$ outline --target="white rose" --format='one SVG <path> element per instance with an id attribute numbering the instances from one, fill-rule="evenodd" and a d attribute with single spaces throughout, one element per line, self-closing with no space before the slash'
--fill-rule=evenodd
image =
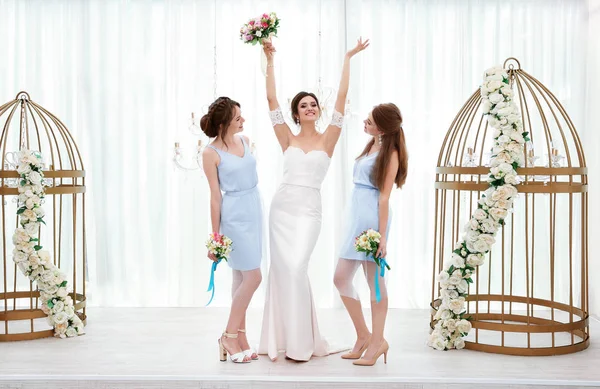
<path id="1" fill-rule="evenodd" d="M 62 324 L 67 322 L 68 318 L 68 317 L 65 312 L 60 312 L 55 315 L 54 316 L 54 322 L 57 324 Z"/>
<path id="2" fill-rule="evenodd" d="M 488 251 L 494 243 L 495 241 L 494 237 L 490 235 L 486 234 L 481 234 L 477 240 L 473 242 L 468 242 L 469 250 L 476 253 L 484 253 Z"/>
<path id="3" fill-rule="evenodd" d="M 483 220 L 487 218 L 487 213 L 483 210 L 480 208 L 479 208 L 474 212 L 473 217 L 478 220 Z"/>
<path id="4" fill-rule="evenodd" d="M 487 77 L 488 80 L 493 81 L 502 81 L 503 79 L 501 74 L 497 71 L 495 71 L 495 72 Z"/>
<path id="5" fill-rule="evenodd" d="M 511 141 L 510 137 L 509 137 L 505 135 L 500 135 L 502 136 L 498 137 L 497 142 L 502 145 L 502 144 L 506 144 L 510 142 Z"/>
<path id="6" fill-rule="evenodd" d="M 482 102 L 482 108 L 484 113 L 489 113 L 492 105 L 490 101 L 486 100 Z"/>
<path id="7" fill-rule="evenodd" d="M 511 197 L 511 193 L 507 186 L 504 185 L 499 187 L 493 192 L 491 196 L 494 201 L 497 201 L 503 199 L 505 200 L 510 198 Z"/>
<path id="8" fill-rule="evenodd" d="M 502 116 L 505 117 L 511 115 L 514 111 L 514 109 L 512 105 L 507 105 L 509 106 L 505 106 L 505 107 L 498 110 L 498 116 Z M 507 119 L 508 121 L 508 118 Z"/>
<path id="9" fill-rule="evenodd" d="M 505 219 L 508 214 L 508 211 L 505 209 L 497 207 L 493 207 L 495 208 L 490 209 L 490 215 L 496 220 L 498 220 Z"/>
<path id="10" fill-rule="evenodd" d="M 55 329 L 55 336 L 58 335 L 62 338 L 66 337 L 65 336 L 64 334 L 65 334 L 67 327 L 68 324 L 66 322 L 64 323 L 60 323 L 56 324 Z"/>
<path id="11" fill-rule="evenodd" d="M 23 164 L 19 164 L 17 171 L 20 175 L 29 173 L 30 171 L 31 173 L 31 168 L 29 164 L 27 163 Z"/>
<path id="12" fill-rule="evenodd" d="M 457 290 L 461 293 L 467 293 L 469 286 L 468 282 L 463 278 L 459 283 L 457 286 Z"/>
<path id="13" fill-rule="evenodd" d="M 512 206 L 512 201 L 510 200 L 500 199 L 496 204 L 497 207 L 505 209 L 510 209 Z"/>
<path id="14" fill-rule="evenodd" d="M 455 339 L 453 343 L 455 348 L 458 349 L 462 349 L 465 347 L 465 343 L 463 338 L 461 337 L 459 337 Z"/>
<path id="15" fill-rule="evenodd" d="M 510 98 L 514 96 L 514 92 L 510 88 L 509 86 L 503 86 L 500 91 L 501 91 L 502 94 L 507 97 Z"/>
<path id="16" fill-rule="evenodd" d="M 443 320 L 446 320 L 452 317 L 452 315 L 451 311 L 447 309 L 443 309 L 440 314 L 440 318 Z"/>
<path id="17" fill-rule="evenodd" d="M 36 223 L 27 223 L 24 227 L 25 230 L 30 237 L 34 237 L 37 236 L 39 225 Z"/>
<path id="18" fill-rule="evenodd" d="M 468 320 L 462 319 L 456 323 L 457 328 L 460 333 L 465 334 L 469 333 L 472 327 L 471 323 Z"/>
<path id="19" fill-rule="evenodd" d="M 32 210 L 28 209 L 26 209 L 21 215 L 23 219 L 31 221 L 37 221 L 37 217 L 36 213 Z"/>
<path id="20" fill-rule="evenodd" d="M 481 227 L 484 232 L 493 234 L 497 232 L 498 229 L 496 221 L 490 218 L 487 218 L 481 222 Z"/>
<path id="21" fill-rule="evenodd" d="M 44 291 L 50 295 L 55 295 L 57 293 L 58 289 L 59 288 L 55 285 L 53 285 Z"/>
<path id="22" fill-rule="evenodd" d="M 74 308 L 69 306 L 65 306 L 64 310 L 65 314 L 67 314 L 68 317 L 71 318 L 74 316 L 75 312 L 74 313 Z"/>
<path id="23" fill-rule="evenodd" d="M 470 219 L 465 228 L 466 231 L 471 230 L 477 230 L 480 228 L 479 223 L 476 219 Z"/>
<path id="24" fill-rule="evenodd" d="M 34 211 L 36 215 L 36 219 L 32 219 L 34 220 L 37 220 L 37 217 L 43 217 L 45 216 L 45 212 L 43 208 L 41 207 L 37 207 L 39 208 L 35 208 Z"/>
<path id="25" fill-rule="evenodd" d="M 440 283 L 445 282 L 447 282 L 449 278 L 449 275 L 447 271 L 442 271 L 437 275 L 436 280 L 436 281 Z"/>
<path id="26" fill-rule="evenodd" d="M 46 250 L 40 250 L 39 252 L 38 250 L 38 255 L 40 258 L 41 262 L 45 265 L 50 264 L 51 260 L 49 252 Z"/>
<path id="27" fill-rule="evenodd" d="M 456 254 L 453 254 L 452 257 L 452 265 L 456 268 L 464 268 L 465 266 L 465 259 L 462 257 Z"/>
<path id="28" fill-rule="evenodd" d="M 494 93 L 490 94 L 488 98 L 491 103 L 494 104 L 500 103 L 500 102 L 504 100 L 504 97 L 500 94 L 496 92 L 497 93 Z M 489 86 L 488 89 L 490 89 Z"/>
<path id="29" fill-rule="evenodd" d="M 495 91 L 501 88 L 503 84 L 501 81 L 497 80 L 491 80 L 491 81 L 487 83 L 486 87 L 491 91 Z M 504 98 L 503 96 L 497 93 L 494 94 L 497 94 L 502 99 L 498 101 L 502 101 Z"/>
<path id="30" fill-rule="evenodd" d="M 64 311 L 65 306 L 63 302 L 62 301 L 58 301 L 54 306 L 52 309 L 52 311 L 56 314 L 57 314 Z M 68 318 L 68 315 L 67 316 Z"/>
<path id="31" fill-rule="evenodd" d="M 68 294 L 68 293 L 65 287 L 60 287 L 57 292 L 57 295 L 62 298 L 66 297 Z"/>
<path id="32" fill-rule="evenodd" d="M 496 178 L 497 179 L 504 177 L 505 173 L 504 170 L 503 172 L 499 166 L 495 166 L 497 167 L 493 167 L 490 171 L 490 174 Z"/>
<path id="33" fill-rule="evenodd" d="M 461 313 L 464 307 L 465 303 L 465 299 L 464 297 L 460 297 L 457 299 L 451 300 L 449 304 L 449 309 L 457 315 Z"/>
<path id="34" fill-rule="evenodd" d="M 443 326 L 447 328 L 450 332 L 454 332 L 456 329 L 456 321 L 453 319 L 448 319 L 442 323 Z"/>
<path id="35" fill-rule="evenodd" d="M 450 278 L 449 277 L 448 283 L 452 285 L 457 285 L 461 282 L 462 278 L 463 277 L 459 276 L 453 274 Z"/>
<path id="36" fill-rule="evenodd" d="M 490 197 L 486 197 L 484 198 L 485 202 L 483 203 L 487 206 L 487 210 L 488 209 L 494 206 L 496 202 L 491 198 Z"/>
<path id="37" fill-rule="evenodd" d="M 445 350 L 447 345 L 447 340 L 438 335 L 434 332 L 431 336 L 429 342 L 431 347 L 441 351 Z"/>
<path id="38" fill-rule="evenodd" d="M 507 152 L 503 151 L 499 153 L 498 153 L 492 162 L 492 166 L 495 167 L 505 163 L 510 163 L 512 162 L 512 158 L 510 154 Z"/>
<path id="39" fill-rule="evenodd" d="M 499 123 L 500 125 L 504 125 L 508 124 L 508 120 L 504 117 L 503 117 L 499 119 Z"/>
<path id="40" fill-rule="evenodd" d="M 41 277 L 42 282 L 49 284 L 53 279 L 54 276 L 52 271 L 50 270 L 48 270 L 44 272 Z"/>
<path id="41" fill-rule="evenodd" d="M 507 184 L 514 185 L 518 185 L 520 182 L 517 175 L 513 174 L 509 174 L 505 176 L 505 181 Z"/>
<path id="42" fill-rule="evenodd" d="M 55 326 L 54 318 L 51 314 L 50 316 L 47 316 L 46 320 L 48 324 L 49 325 L 53 327 Z"/>
<path id="43" fill-rule="evenodd" d="M 472 242 L 477 240 L 479 235 L 480 235 L 480 232 L 471 230 L 469 231 L 467 231 L 465 235 L 465 239 L 468 243 L 470 241 Z"/>
<path id="44" fill-rule="evenodd" d="M 23 262 L 27 260 L 27 254 L 21 251 L 16 251 L 13 258 L 14 262 L 18 263 Z"/>
<path id="45" fill-rule="evenodd" d="M 74 337 L 78 335 L 76 328 L 70 327 L 66 330 L 66 336 L 69 337 Z"/>
<path id="46" fill-rule="evenodd" d="M 37 254 L 33 253 L 28 257 L 29 264 L 35 269 L 36 268 L 41 264 L 40 259 Z"/>
<path id="47" fill-rule="evenodd" d="M 32 184 L 36 185 L 40 185 L 42 180 L 42 177 L 39 172 L 33 171 L 29 173 L 28 177 Z"/>

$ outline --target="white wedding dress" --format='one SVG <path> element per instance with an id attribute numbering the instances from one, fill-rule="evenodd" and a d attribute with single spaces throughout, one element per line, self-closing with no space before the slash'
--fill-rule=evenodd
<path id="1" fill-rule="evenodd" d="M 271 262 L 269 272 L 259 354 L 267 354 L 273 360 L 283 351 L 287 357 L 301 361 L 307 361 L 313 356 L 324 356 L 331 353 L 328 343 L 321 337 L 318 326 L 312 290 L 307 272 L 310 258 L 318 238 L 321 226 L 321 199 L 320 188 L 330 164 L 330 158 L 325 151 L 315 150 L 306 153 L 298 147 L 289 146 L 284 153 L 284 170 L 282 183 L 278 189 L 271 203 L 269 225 Z"/>

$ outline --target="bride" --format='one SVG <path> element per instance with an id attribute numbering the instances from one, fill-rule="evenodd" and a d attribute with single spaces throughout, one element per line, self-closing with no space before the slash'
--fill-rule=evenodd
<path id="1" fill-rule="evenodd" d="M 263 48 L 267 57 L 267 69 L 266 86 L 271 120 L 278 140 L 284 154 L 284 169 L 282 182 L 272 200 L 269 223 L 271 263 L 269 273 L 259 353 L 268 355 L 274 361 L 282 350 L 286 357 L 298 361 L 307 361 L 313 356 L 324 356 L 330 353 L 328 343 L 320 336 L 310 283 L 307 272 L 310 258 L 319 235 L 321 224 L 321 203 L 320 188 L 342 129 L 344 108 L 349 85 L 349 63 L 351 58 L 369 45 L 369 41 L 359 39 L 355 48 L 347 52 L 344 61 L 341 79 L 331 123 L 323 134 L 317 131 L 315 125 L 320 116 L 321 111 L 317 97 L 313 93 L 299 92 L 290 103 L 294 122 L 300 125 L 300 133 L 295 137 L 285 122 L 276 95 L 273 59 L 275 49 L 271 43 L 266 43 Z"/>

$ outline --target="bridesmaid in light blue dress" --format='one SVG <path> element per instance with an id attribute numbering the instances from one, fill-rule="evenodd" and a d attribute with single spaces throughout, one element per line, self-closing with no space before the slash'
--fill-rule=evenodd
<path id="1" fill-rule="evenodd" d="M 372 137 L 355 163 L 353 174 L 354 187 L 351 201 L 347 215 L 347 229 L 344 237 L 334 277 L 334 282 L 356 329 L 357 340 L 352 351 L 343 355 L 343 359 L 354 359 L 354 365 L 372 366 L 383 353 L 385 363 L 389 346 L 384 338 L 384 330 L 388 305 L 387 292 L 384 280 L 380 277 L 379 270 L 373 258 L 358 252 L 354 249 L 355 238 L 369 228 L 378 231 L 381 235 L 378 251 L 375 255 L 379 258 L 385 258 L 387 254 L 387 242 L 391 220 L 389 200 L 394 184 L 400 189 L 404 184 L 407 174 L 408 160 L 400 110 L 393 103 L 376 105 L 364 123 L 364 131 Z M 366 325 L 359 297 L 353 285 L 354 275 L 361 264 L 371 291 L 372 335 Z M 380 295 L 376 295 L 376 276 Z"/>
<path id="2" fill-rule="evenodd" d="M 257 186 L 258 182 L 255 157 L 251 154 L 248 139 L 242 135 L 236 134 L 243 131 L 244 119 L 241 115 L 240 104 L 226 97 L 221 97 L 212 103 L 207 114 L 201 118 L 201 129 L 214 141 L 203 151 L 203 168 L 210 186 L 211 198 L 211 222 L 213 232 L 219 232 L 231 238 L 233 249 L 227 262 L 232 269 L 233 278 L 231 311 L 226 328 L 218 342 L 220 360 L 225 361 L 229 353 L 230 360 L 236 363 L 246 363 L 259 358 L 249 346 L 246 334 L 246 311 L 253 295 L 262 280 L 260 268 L 262 256 L 262 204 Z M 214 261 L 218 259 L 212 254 L 208 252 L 208 258 Z"/>

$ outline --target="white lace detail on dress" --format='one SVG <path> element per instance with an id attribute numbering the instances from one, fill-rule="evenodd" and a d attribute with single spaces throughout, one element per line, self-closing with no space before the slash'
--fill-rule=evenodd
<path id="1" fill-rule="evenodd" d="M 343 123 L 344 115 L 340 113 L 336 110 L 334 110 L 331 120 L 330 126 L 331 125 L 333 125 L 338 127 L 341 128 L 343 127 Z"/>
<path id="2" fill-rule="evenodd" d="M 274 126 L 278 124 L 285 124 L 285 122 L 283 114 L 280 107 L 278 107 L 274 110 L 269 112 L 269 114 L 271 121 L 272 125 Z"/>

